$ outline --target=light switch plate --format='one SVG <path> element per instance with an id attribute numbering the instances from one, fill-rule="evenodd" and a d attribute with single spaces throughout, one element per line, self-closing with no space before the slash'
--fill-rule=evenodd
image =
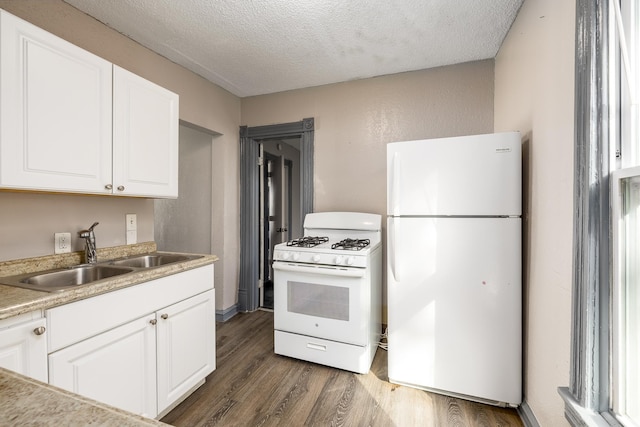
<path id="1" fill-rule="evenodd" d="M 126 214 L 126 230 L 128 231 L 132 231 L 137 230 L 137 218 L 136 214 Z"/>
<path id="2" fill-rule="evenodd" d="M 54 254 L 68 253 L 71 252 L 71 234 L 67 232 L 61 233 L 54 233 Z"/>

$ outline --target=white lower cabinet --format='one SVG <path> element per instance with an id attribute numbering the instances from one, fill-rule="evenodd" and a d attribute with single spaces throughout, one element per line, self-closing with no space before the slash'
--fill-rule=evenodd
<path id="1" fill-rule="evenodd" d="M 215 369 L 215 296 L 213 288 L 213 265 L 209 265 L 48 310 L 46 314 L 51 332 L 49 339 L 49 384 L 62 388 L 137 414 L 152 418 L 163 415 L 184 398 Z"/>
<path id="2" fill-rule="evenodd" d="M 131 412 L 149 417 L 155 417 L 157 413 L 157 405 L 155 396 L 156 384 L 156 336 L 155 328 L 150 322 L 155 319 L 155 315 L 149 315 L 56 352 L 49 356 L 49 380 L 50 384 Z"/>
<path id="3" fill-rule="evenodd" d="M 215 316 L 214 291 L 209 291 L 171 306 L 157 312 L 157 362 L 158 412 L 162 413 L 215 369 Z"/>
<path id="4" fill-rule="evenodd" d="M 40 312 L 33 312 L 0 321 L 0 367 L 8 369 L 30 377 L 40 381 L 47 382 L 47 360 L 46 321 Z"/>

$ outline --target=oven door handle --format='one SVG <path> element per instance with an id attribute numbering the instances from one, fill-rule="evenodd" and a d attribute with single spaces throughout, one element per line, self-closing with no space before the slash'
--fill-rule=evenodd
<path id="1" fill-rule="evenodd" d="M 274 270 L 305 273 L 313 274 L 326 275 L 348 277 L 364 277 L 366 268 L 345 268 L 326 266 L 317 266 L 274 262 L 272 266 Z"/>

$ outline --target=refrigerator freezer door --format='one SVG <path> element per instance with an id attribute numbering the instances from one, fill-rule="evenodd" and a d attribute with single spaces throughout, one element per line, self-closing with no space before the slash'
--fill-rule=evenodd
<path id="1" fill-rule="evenodd" d="M 391 143 L 387 145 L 387 214 L 394 216 L 521 216 L 521 140 L 518 132 L 484 135 Z"/>
<path id="2" fill-rule="evenodd" d="M 487 401 L 519 405 L 522 397 L 521 370 L 522 345 L 521 330 L 521 220 L 516 218 L 388 218 L 388 374 L 391 382 L 460 395 L 464 395 Z"/>

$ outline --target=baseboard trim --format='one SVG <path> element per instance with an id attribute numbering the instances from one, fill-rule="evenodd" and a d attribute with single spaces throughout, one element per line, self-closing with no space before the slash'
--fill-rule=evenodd
<path id="1" fill-rule="evenodd" d="M 237 304 L 234 305 L 224 310 L 216 310 L 216 321 L 219 322 L 226 322 L 238 313 L 237 306 Z"/>
<path id="2" fill-rule="evenodd" d="M 526 401 L 523 401 L 521 405 L 518 406 L 517 410 L 518 414 L 522 420 L 524 425 L 527 427 L 540 427 L 540 425 L 535 417 L 531 408 Z"/>

